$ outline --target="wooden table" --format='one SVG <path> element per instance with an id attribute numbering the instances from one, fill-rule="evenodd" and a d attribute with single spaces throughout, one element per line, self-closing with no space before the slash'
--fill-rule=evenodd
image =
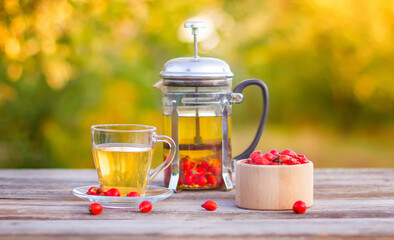
<path id="1" fill-rule="evenodd" d="M 264 237 L 311 238 L 344 237 L 342 238 L 379 237 L 394 238 L 394 169 L 316 169 L 315 174 L 315 204 L 304 214 L 295 214 L 290 211 L 256 211 L 240 209 L 235 206 L 235 191 L 225 192 L 214 191 L 184 192 L 178 193 L 161 202 L 155 203 L 152 212 L 145 214 L 137 210 L 113 209 L 104 209 L 102 214 L 94 216 L 88 212 L 89 203 L 72 195 L 72 189 L 80 186 L 97 184 L 96 170 L 0 170 L 0 239 L 42 239 L 58 237 L 80 239 L 99 239 L 103 238 L 126 239 L 136 238 L 143 239 L 217 239 L 221 238 L 250 239 Z M 215 211 L 209 212 L 199 207 L 203 202 L 210 199 L 216 201 L 220 207 Z"/>

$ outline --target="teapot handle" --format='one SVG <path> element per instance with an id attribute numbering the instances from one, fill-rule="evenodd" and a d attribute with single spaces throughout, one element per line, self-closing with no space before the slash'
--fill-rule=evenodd
<path id="1" fill-rule="evenodd" d="M 249 79 L 243 81 L 236 86 L 233 91 L 235 93 L 241 93 L 242 95 L 242 91 L 247 87 L 251 85 L 255 85 L 259 87 L 262 91 L 263 99 L 263 109 L 260 122 L 255 136 L 252 142 L 248 148 L 243 152 L 234 158 L 236 160 L 244 159 L 249 158 L 250 154 L 254 151 L 260 139 L 266 122 L 268 110 L 269 97 L 268 96 L 268 89 L 265 83 L 262 81 L 258 79 Z"/>

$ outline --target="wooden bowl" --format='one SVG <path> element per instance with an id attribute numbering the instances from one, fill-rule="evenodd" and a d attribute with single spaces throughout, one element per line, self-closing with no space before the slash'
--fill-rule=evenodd
<path id="1" fill-rule="evenodd" d="M 306 203 L 307 207 L 313 206 L 313 162 L 296 165 L 258 165 L 244 164 L 245 160 L 236 161 L 236 205 L 241 208 L 263 210 L 285 210 L 292 209 L 293 205 L 296 201 L 301 200 Z"/>

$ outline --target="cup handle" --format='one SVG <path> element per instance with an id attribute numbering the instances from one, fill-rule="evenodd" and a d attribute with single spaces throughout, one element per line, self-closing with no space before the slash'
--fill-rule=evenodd
<path id="1" fill-rule="evenodd" d="M 157 135 L 156 138 L 156 142 L 164 142 L 168 144 L 170 148 L 170 150 L 167 159 L 150 173 L 149 176 L 148 184 L 146 185 L 150 185 L 153 180 L 157 175 L 171 164 L 175 157 L 176 150 L 176 146 L 175 143 L 172 138 L 169 137 L 164 135 Z"/>

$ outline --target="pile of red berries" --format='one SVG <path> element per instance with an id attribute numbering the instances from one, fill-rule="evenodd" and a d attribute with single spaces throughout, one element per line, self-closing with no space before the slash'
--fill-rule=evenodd
<path id="1" fill-rule="evenodd" d="M 90 188 L 89 189 L 86 194 L 88 195 L 92 195 L 105 196 L 119 197 L 121 196 L 119 190 L 115 188 L 112 188 L 106 191 L 103 190 L 103 188 L 95 187 L 94 186 Z M 126 196 L 131 197 L 140 197 L 140 194 L 137 192 L 131 192 Z"/>
<path id="2" fill-rule="evenodd" d="M 94 187 L 90 187 L 86 194 L 89 195 L 103 196 L 120 197 L 120 192 L 117 188 L 112 188 L 106 191 L 103 190 L 103 188 L 92 186 Z M 89 206 L 89 210 L 91 214 L 96 215 L 100 214 L 103 210 L 103 207 L 98 203 L 94 203 Z M 152 203 L 148 201 L 144 201 L 140 203 L 139 208 L 141 212 L 146 213 L 151 211 L 152 207 Z M 137 192 L 132 192 L 128 193 L 127 197 L 140 197 L 141 195 Z"/>
<path id="3" fill-rule="evenodd" d="M 286 149 L 279 153 L 277 150 L 272 150 L 269 152 L 264 154 L 260 151 L 256 151 L 251 154 L 248 160 L 244 162 L 245 164 L 264 165 L 292 165 L 305 164 L 311 162 L 302 154 L 298 154 L 298 155 L 293 151 L 289 149 Z"/>
<path id="4" fill-rule="evenodd" d="M 198 161 L 191 159 L 188 155 L 180 160 L 180 168 L 181 172 L 178 184 L 181 188 L 215 188 L 221 185 L 222 181 L 221 172 L 221 161 L 218 159 L 202 159 Z"/>

